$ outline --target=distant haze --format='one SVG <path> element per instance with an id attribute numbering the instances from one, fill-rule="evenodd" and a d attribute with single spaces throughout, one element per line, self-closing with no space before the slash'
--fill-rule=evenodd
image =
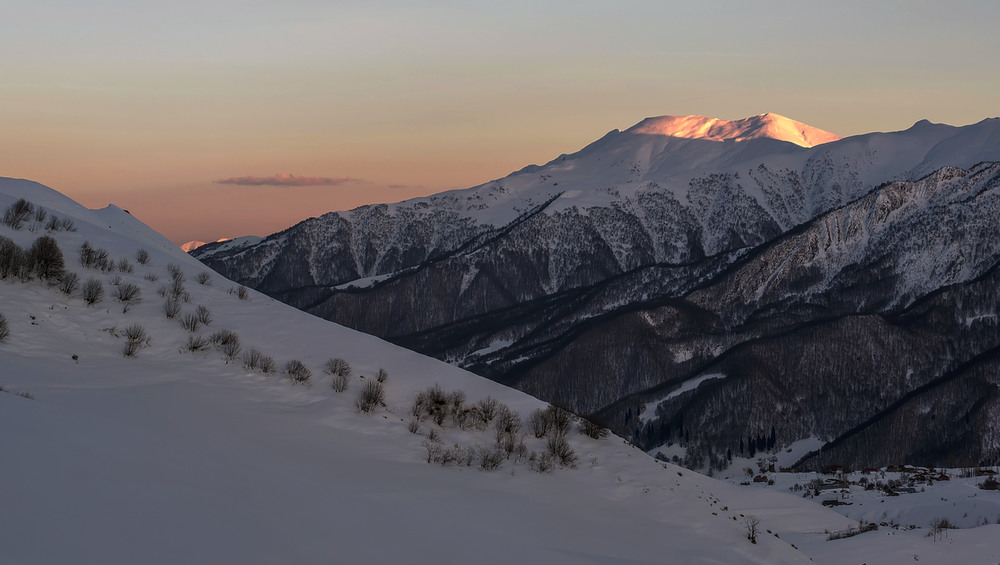
<path id="1" fill-rule="evenodd" d="M 737 120 L 771 111 L 839 136 L 904 129 L 921 119 L 963 125 L 999 114 L 1000 48 L 994 28 L 1000 5 L 986 1 L 789 3 L 717 1 L 681 5 L 643 0 L 622 5 L 599 2 L 416 3 L 292 2 L 249 6 L 216 0 L 137 4 L 116 0 L 91 3 L 12 0 L 0 25 L 0 176 L 28 178 L 48 184 L 94 208 L 115 202 L 178 243 L 277 231 L 307 217 L 372 202 L 390 201 L 475 185 L 580 148 L 612 129 L 625 129 L 650 116 L 690 114 Z"/>

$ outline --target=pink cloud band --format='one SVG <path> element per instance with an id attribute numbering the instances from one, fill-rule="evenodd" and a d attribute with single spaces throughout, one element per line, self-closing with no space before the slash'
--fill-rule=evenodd
<path id="1" fill-rule="evenodd" d="M 293 174 L 278 174 L 267 177 L 260 177 L 248 176 L 223 179 L 212 181 L 217 184 L 227 184 L 245 186 L 334 186 L 361 181 L 362 180 L 348 177 L 312 177 Z"/>

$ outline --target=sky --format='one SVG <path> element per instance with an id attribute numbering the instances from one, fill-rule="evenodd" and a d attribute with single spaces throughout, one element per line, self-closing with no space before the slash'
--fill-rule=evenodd
<path id="1" fill-rule="evenodd" d="M 647 116 L 695 114 L 733 120 L 771 111 L 843 136 L 904 129 L 921 119 L 961 126 L 1000 114 L 1000 4 L 992 0 L 827 2 L 792 0 L 674 2 L 654 1 L 536 1 L 477 2 L 177 0 L 173 2 L 6 0 L 0 28 L 0 176 L 27 178 L 48 185 L 92 208 L 118 204 L 177 243 L 276 232 L 308 217 L 374 202 L 389 202 L 482 183 L 577 150 L 614 129 L 626 129 Z"/>

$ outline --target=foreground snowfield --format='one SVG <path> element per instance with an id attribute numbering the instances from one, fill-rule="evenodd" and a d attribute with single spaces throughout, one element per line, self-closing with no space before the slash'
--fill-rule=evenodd
<path id="1" fill-rule="evenodd" d="M 104 280 L 106 296 L 98 305 L 87 307 L 78 290 L 70 297 L 39 281 L 0 281 L 0 311 L 8 320 L 11 334 L 0 346 L 0 387 L 33 395 L 34 400 L 0 392 L 0 563 L 679 563 L 881 563 L 940 562 L 997 563 L 997 525 L 950 532 L 949 539 L 935 543 L 920 532 L 876 532 L 828 543 L 825 532 L 848 529 L 857 522 L 796 496 L 724 483 L 654 460 L 614 436 L 596 441 L 572 431 L 569 438 L 579 457 L 579 467 L 540 474 L 507 460 L 495 473 L 471 467 L 428 464 L 420 442 L 435 425 L 426 421 L 417 436 L 406 430 L 414 394 L 436 383 L 446 390 L 463 389 L 471 402 L 490 395 L 518 411 L 523 419 L 544 403 L 456 368 L 294 310 L 251 291 L 246 301 L 229 292 L 233 285 L 215 274 L 210 286 L 194 282 L 204 267 L 120 209 L 86 210 L 44 186 L 0 178 L 0 211 L 22 197 L 76 223 L 77 232 L 54 232 L 70 271 Z M 254 346 L 275 358 L 280 369 L 288 359 L 300 359 L 313 370 L 312 386 L 292 385 L 288 378 L 245 370 L 239 360 L 226 364 L 219 352 L 180 352 L 190 333 L 165 316 L 157 288 L 169 282 L 168 262 L 182 267 L 190 297 L 183 314 L 205 305 L 214 318 L 202 335 L 224 328 L 238 332 L 244 349 Z M 133 273 L 104 273 L 80 267 L 78 248 L 85 241 L 132 261 Z M 368 415 L 353 407 L 364 374 L 369 380 L 380 367 L 388 371 L 386 406 Z M 329 357 L 343 357 L 355 367 L 349 390 L 334 393 L 320 367 Z M 126 312 L 109 294 L 114 276 L 140 286 L 143 300 Z M 133 359 L 122 356 L 124 327 L 140 322 L 152 339 Z M 444 443 L 491 444 L 493 433 L 449 429 L 440 430 Z M 46 230 L 0 228 L 0 233 L 26 248 Z M 760 517 L 758 544 L 749 544 L 741 514 Z M 150 252 L 147 266 L 134 262 L 138 248 Z M 529 449 L 544 449 L 525 429 Z"/>

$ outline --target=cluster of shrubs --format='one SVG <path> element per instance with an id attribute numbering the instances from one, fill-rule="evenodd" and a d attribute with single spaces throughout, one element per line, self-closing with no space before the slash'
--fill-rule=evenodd
<path id="1" fill-rule="evenodd" d="M 235 359 L 241 353 L 241 346 L 239 336 L 233 330 L 221 329 L 209 335 L 208 340 L 216 349 L 222 353 L 224 359 L 227 364 Z"/>
<path id="2" fill-rule="evenodd" d="M 81 246 L 80 251 L 81 265 L 86 268 L 96 270 L 102 272 L 110 272 L 116 269 L 116 263 L 111 259 L 108 250 L 101 248 L 94 248 L 89 241 L 85 241 Z"/>
<path id="3" fill-rule="evenodd" d="M 536 410 L 528 419 L 528 430 L 536 439 L 545 439 L 545 449 L 540 452 L 530 451 L 525 443 L 526 433 L 522 433 L 521 416 L 491 396 L 467 406 L 465 393 L 459 390 L 447 392 L 436 385 L 418 393 L 415 399 L 408 428 L 411 433 L 419 433 L 423 423 L 430 422 L 435 426 L 421 444 L 427 451 L 427 461 L 444 465 L 456 464 L 470 466 L 475 462 L 482 470 L 496 470 L 508 459 L 516 464 L 526 460 L 530 469 L 542 473 L 550 472 L 558 466 L 575 468 L 579 459 L 566 438 L 575 418 L 571 413 L 554 406 Z M 449 424 L 461 429 L 484 432 L 492 427 L 493 445 L 462 446 L 458 444 L 448 447 L 441 441 L 438 429 L 446 428 Z M 594 437 L 604 437 L 608 432 L 602 427 L 597 427 L 604 432 L 593 430 L 593 423 L 580 426 L 581 432 Z"/>
<path id="4" fill-rule="evenodd" d="M 125 329 L 125 334 L 126 342 L 124 350 L 124 356 L 129 357 L 134 357 L 138 350 L 150 344 L 151 340 L 143 327 L 138 324 L 132 324 Z"/>
<path id="5" fill-rule="evenodd" d="M 26 281 L 34 278 L 56 285 L 60 291 L 70 296 L 80 287 L 80 280 L 77 274 L 66 270 L 64 256 L 55 239 L 47 234 L 36 239 L 27 250 L 23 249 L 7 237 L 0 236 L 0 279 Z M 96 279 L 89 279 L 83 286 L 83 298 L 89 306 L 101 301 L 104 295 L 103 283 Z M 135 297 L 131 288 L 124 288 L 116 297 L 126 298 L 131 304 Z"/>
<path id="6" fill-rule="evenodd" d="M 127 313 L 130 308 L 135 304 L 141 302 L 141 289 L 137 284 L 130 282 L 123 282 L 120 278 L 116 278 L 112 283 L 113 288 L 112 296 L 117 300 L 123 304 L 123 313 Z"/>
<path id="7" fill-rule="evenodd" d="M 63 255 L 55 239 L 47 234 L 36 239 L 28 250 L 24 250 L 10 239 L 0 235 L 0 279 L 15 279 L 23 281 L 36 277 L 41 280 L 54 283 L 60 283 L 65 273 L 65 265 Z"/>
<path id="8" fill-rule="evenodd" d="M 24 199 L 20 199 L 5 210 L 2 223 L 15 230 L 20 230 L 30 221 L 29 231 L 36 231 L 40 226 L 49 231 L 76 231 L 75 224 L 69 219 L 60 219 L 54 214 L 50 213 L 42 207 L 37 207 Z"/>
<path id="9" fill-rule="evenodd" d="M 19 391 L 15 391 L 10 389 L 7 389 L 0 385 L 0 393 L 4 393 L 31 400 L 34 400 L 35 398 L 31 393 Z"/>
<path id="10" fill-rule="evenodd" d="M 331 358 L 324 364 L 324 372 L 332 377 L 331 382 L 331 388 L 336 392 L 341 393 L 347 390 L 352 370 L 351 366 L 346 360 L 339 358 Z M 380 372 L 384 370 L 380 369 Z"/>
<path id="11" fill-rule="evenodd" d="M 243 366 L 245 370 L 259 371 L 265 374 L 273 374 L 276 370 L 276 365 L 274 359 L 255 348 L 256 347 L 252 347 L 243 354 Z"/>
<path id="12" fill-rule="evenodd" d="M 249 292 L 246 286 L 240 284 L 237 288 L 229 288 L 228 293 L 232 295 L 236 295 L 240 300 L 249 300 Z"/>

